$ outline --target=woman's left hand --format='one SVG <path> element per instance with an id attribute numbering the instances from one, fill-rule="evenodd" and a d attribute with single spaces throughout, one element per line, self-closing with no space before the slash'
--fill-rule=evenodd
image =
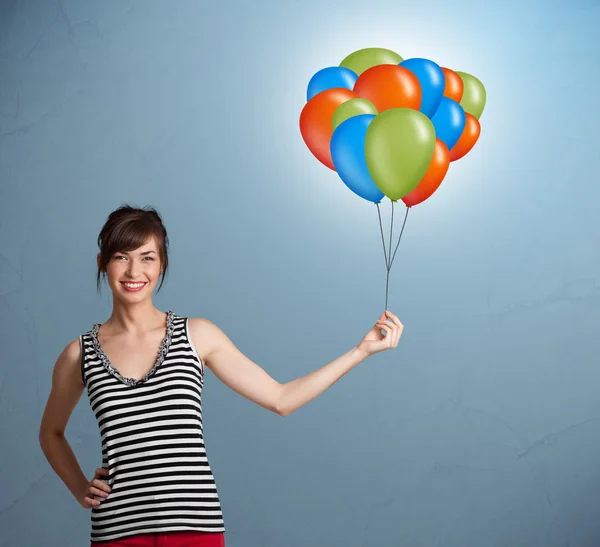
<path id="1" fill-rule="evenodd" d="M 404 328 L 400 320 L 390 311 L 386 311 L 381 316 L 377 322 L 364 337 L 357 347 L 362 352 L 369 356 L 379 352 L 397 347 Z M 383 330 L 385 334 L 380 333 Z"/>

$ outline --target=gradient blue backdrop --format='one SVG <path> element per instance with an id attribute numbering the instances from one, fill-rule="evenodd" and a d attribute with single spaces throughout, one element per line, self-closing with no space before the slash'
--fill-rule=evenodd
<path id="1" fill-rule="evenodd" d="M 437 195 L 412 212 L 392 273 L 390 305 L 407 326 L 399 349 L 367 360 L 324 395 L 288 418 L 277 417 L 234 394 L 209 375 L 204 397 L 207 446 L 221 494 L 228 526 L 227 547 L 384 546 L 429 547 L 585 547 L 600 543 L 600 369 L 600 291 L 598 159 L 600 22 L 599 1 L 426 2 L 331 0 L 229 2 L 125 0 L 0 1 L 0 15 L 0 507 L 0 546 L 57 547 L 87 545 L 89 518 L 50 469 L 38 445 L 38 427 L 49 390 L 54 361 L 65 345 L 110 313 L 109 293 L 95 294 L 96 235 L 109 212 L 124 202 L 156 206 L 163 215 L 172 241 L 172 271 L 155 304 L 181 314 L 207 317 L 223 328 L 240 348 L 280 381 L 290 380 L 330 361 L 356 343 L 381 313 L 384 303 L 385 269 L 375 208 L 352 193 L 309 153 L 301 138 L 297 122 L 311 75 L 361 47 L 389 47 L 406 58 L 421 56 L 480 77 L 489 92 L 481 139 L 471 154 L 453 165 Z M 100 443 L 93 415 L 84 395 L 66 432 L 86 475 L 100 465 Z"/>

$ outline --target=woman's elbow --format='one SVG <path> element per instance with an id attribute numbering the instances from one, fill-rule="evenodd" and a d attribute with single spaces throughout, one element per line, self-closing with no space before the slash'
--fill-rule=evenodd
<path id="1" fill-rule="evenodd" d="M 288 416 L 292 413 L 294 409 L 293 409 L 288 406 L 276 404 L 272 409 L 273 412 L 282 417 L 284 417 Z"/>
<path id="2" fill-rule="evenodd" d="M 49 442 L 64 437 L 65 431 L 64 429 L 50 426 L 50 425 L 43 422 L 40 426 L 38 434 L 38 440 L 42 448 Z"/>

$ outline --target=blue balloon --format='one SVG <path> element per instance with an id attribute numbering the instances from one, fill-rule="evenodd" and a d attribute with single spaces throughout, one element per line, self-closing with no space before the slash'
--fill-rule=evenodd
<path id="1" fill-rule="evenodd" d="M 430 118 L 434 115 L 439 106 L 444 95 L 445 85 L 445 78 L 444 73 L 439 65 L 427 59 L 419 58 L 412 58 L 403 61 L 398 65 L 411 71 L 418 78 L 422 91 L 422 98 L 420 111 Z"/>
<path id="2" fill-rule="evenodd" d="M 436 132 L 436 138 L 441 140 L 451 150 L 456 144 L 463 132 L 466 122 L 466 114 L 462 107 L 455 101 L 444 96 L 436 112 L 431 120 Z"/>
<path id="3" fill-rule="evenodd" d="M 352 90 L 358 77 L 356 73 L 349 69 L 335 66 L 322 69 L 315 74 L 309 82 L 307 92 L 307 101 L 319 93 L 328 89 L 337 88 L 344 88 Z"/>
<path id="4" fill-rule="evenodd" d="M 365 154 L 365 141 L 367 130 L 375 115 L 371 114 L 364 114 L 352 117 L 341 123 L 335 130 L 331 138 L 330 149 L 333 163 L 339 176 L 349 189 L 363 199 L 376 203 L 380 202 L 384 195 L 375 184 L 368 169 Z"/>

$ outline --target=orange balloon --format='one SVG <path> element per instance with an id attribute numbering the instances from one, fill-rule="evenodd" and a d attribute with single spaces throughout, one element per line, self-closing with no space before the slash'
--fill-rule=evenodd
<path id="1" fill-rule="evenodd" d="M 465 156 L 475 145 L 481 133 L 481 127 L 480 122 L 472 115 L 466 112 L 466 121 L 464 129 L 459 139 L 450 152 L 450 160 L 455 161 Z"/>
<path id="2" fill-rule="evenodd" d="M 315 157 L 326 166 L 335 171 L 330 151 L 330 142 L 333 134 L 332 121 L 333 114 L 339 105 L 351 99 L 359 98 L 357 94 L 346 88 L 331 88 L 317 94 L 306 103 L 300 115 L 300 129 L 304 142 Z"/>
<path id="3" fill-rule="evenodd" d="M 433 156 L 427 171 L 417 187 L 401 199 L 408 208 L 420 204 L 431 196 L 438 188 L 441 184 L 449 168 L 450 160 L 450 155 L 447 147 L 441 140 L 437 139 L 436 140 Z"/>
<path id="4" fill-rule="evenodd" d="M 420 84 L 415 74 L 406 68 L 390 64 L 384 64 L 372 67 L 362 73 L 354 84 L 354 92 L 373 103 L 380 113 L 387 109 L 396 108 L 408 108 L 420 110 L 422 94 Z"/>
<path id="5" fill-rule="evenodd" d="M 442 67 L 442 71 L 444 72 L 445 80 L 445 85 L 444 96 L 454 100 L 458 103 L 461 101 L 464 90 L 464 84 L 460 76 L 455 72 L 447 68 Z"/>

